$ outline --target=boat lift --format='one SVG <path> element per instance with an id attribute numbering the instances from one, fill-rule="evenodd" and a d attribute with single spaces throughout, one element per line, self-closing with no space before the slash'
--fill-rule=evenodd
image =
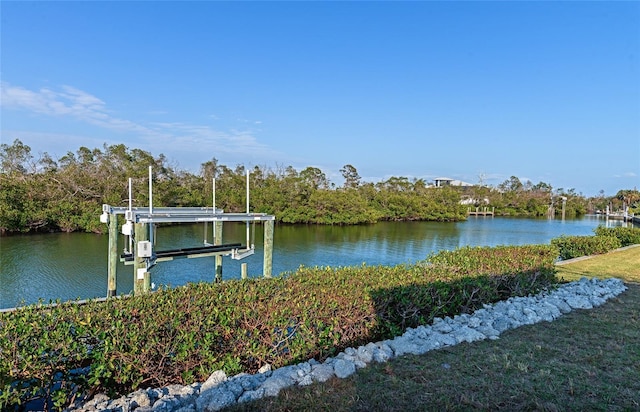
<path id="1" fill-rule="evenodd" d="M 118 260 L 126 265 L 134 265 L 134 294 L 145 293 L 151 290 L 151 278 L 149 270 L 159 262 L 183 258 L 216 257 L 215 274 L 215 281 L 222 281 L 222 256 L 229 256 L 237 261 L 255 253 L 255 245 L 250 235 L 250 226 L 254 225 L 253 236 L 255 236 L 255 222 L 264 222 L 264 254 L 263 277 L 271 277 L 272 263 L 274 216 L 261 213 L 250 213 L 249 208 L 249 171 L 247 171 L 247 182 L 246 213 L 227 213 L 215 207 L 215 179 L 213 183 L 213 207 L 166 207 L 154 208 L 152 198 L 152 169 L 150 165 L 149 170 L 149 207 L 132 207 L 132 180 L 129 178 L 129 207 L 116 207 L 104 204 L 102 208 L 101 222 L 108 224 L 109 232 L 108 297 L 116 296 L 116 271 Z M 203 246 L 159 251 L 155 250 L 155 228 L 158 223 L 205 223 L 205 233 Z M 222 244 L 222 228 L 224 222 L 246 222 L 246 244 L 236 243 Z M 120 230 L 128 239 L 128 249 L 125 241 L 125 250 L 119 256 L 117 251 L 118 215 L 124 215 L 125 221 Z M 213 244 L 207 241 L 207 222 L 213 223 Z M 243 277 L 246 269 L 246 264 L 243 264 Z"/>

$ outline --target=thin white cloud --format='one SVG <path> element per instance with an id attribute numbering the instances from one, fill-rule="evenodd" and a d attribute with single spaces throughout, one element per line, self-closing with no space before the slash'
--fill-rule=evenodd
<path id="1" fill-rule="evenodd" d="M 81 110 L 86 110 L 89 112 L 99 112 L 106 111 L 105 104 L 103 101 L 96 97 L 85 92 L 70 86 L 62 86 L 63 92 L 59 94 L 72 102 L 73 102 L 74 108 Z"/>
<path id="2" fill-rule="evenodd" d="M 639 176 L 634 172 L 625 172 L 621 174 L 614 174 L 613 177 L 616 178 L 633 178 Z"/>
<path id="3" fill-rule="evenodd" d="M 147 150 L 154 152 L 191 152 L 195 155 L 205 153 L 223 153 L 255 157 L 259 153 L 262 158 L 276 158 L 279 154 L 258 141 L 250 130 L 233 129 L 229 131 L 218 131 L 207 125 L 197 125 L 179 122 L 160 122 L 145 124 L 116 116 L 110 111 L 103 100 L 89 93 L 70 86 L 62 86 L 58 89 L 45 87 L 35 91 L 4 82 L 0 84 L 1 96 L 0 103 L 4 108 L 23 110 L 52 117 L 70 117 L 84 123 L 108 130 L 136 136 L 128 140 L 143 139 Z M 29 130 L 22 133 L 28 134 Z M 243 119 L 243 123 L 249 122 Z"/>
<path id="4" fill-rule="evenodd" d="M 59 91 L 48 88 L 42 88 L 36 92 L 22 87 L 11 85 L 4 81 L 0 85 L 2 106 L 14 109 L 20 109 L 55 117 L 72 117 L 80 121 L 100 127 L 123 132 L 134 132 L 142 134 L 154 134 L 155 132 L 135 122 L 115 117 L 110 114 L 104 101 L 86 92 L 70 86 L 62 86 Z"/>
<path id="5" fill-rule="evenodd" d="M 182 147 L 177 149 L 188 149 L 196 147 L 200 150 L 214 150 L 215 152 L 228 153 L 251 151 L 260 151 L 264 153 L 273 153 L 268 147 L 258 142 L 252 134 L 248 131 L 239 130 L 233 129 L 229 132 L 222 132 L 205 125 L 195 125 L 176 122 L 170 123 L 164 122 L 162 123 L 153 123 L 154 129 L 161 130 L 169 135 L 174 139 L 178 139 Z"/>
<path id="6" fill-rule="evenodd" d="M 37 154 L 46 152 L 56 158 L 60 157 L 70 151 L 74 151 L 80 147 L 101 148 L 104 143 L 109 145 L 123 143 L 120 141 L 108 140 L 93 137 L 89 137 L 76 134 L 58 133 L 37 132 L 17 130 L 3 130 L 3 136 L 7 136 L 10 141 L 17 139 L 33 147 L 38 149 L 31 154 Z M 64 146 L 59 143 L 64 141 Z"/>
<path id="7" fill-rule="evenodd" d="M 0 83 L 0 105 L 13 108 L 23 108 L 38 113 L 50 115 L 56 115 L 65 114 L 64 106 L 51 100 L 52 93 L 47 89 L 41 89 L 39 93 L 35 92 L 19 87 L 11 86 L 4 82 Z"/>

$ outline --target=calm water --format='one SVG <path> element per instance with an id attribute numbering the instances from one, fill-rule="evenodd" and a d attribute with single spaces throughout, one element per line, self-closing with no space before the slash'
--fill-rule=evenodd
<path id="1" fill-rule="evenodd" d="M 480 246 L 544 244 L 561 235 L 593 235 L 593 229 L 606 221 L 593 217 L 576 220 L 545 220 L 478 217 L 457 223 L 418 222 L 380 223 L 374 225 L 350 227 L 328 226 L 292 226 L 276 225 L 274 233 L 273 274 L 296 270 L 300 265 L 317 266 L 387 265 L 416 262 L 426 258 L 431 252 L 469 245 Z M 104 297 L 107 289 L 107 260 L 108 236 L 82 233 L 65 233 L 4 237 L 0 239 L 0 308 L 37 302 L 39 298 L 46 300 Z M 188 282 L 211 281 L 214 277 L 214 257 L 193 259 L 181 259 L 159 263 L 151 270 L 152 282 L 158 285 L 178 286 Z M 158 229 L 156 250 L 160 250 L 201 245 L 204 239 L 204 225 L 181 225 Z M 262 272 L 262 225 L 257 225 L 255 233 L 256 254 L 240 261 L 234 261 L 227 257 L 223 258 L 223 275 L 225 279 L 240 278 L 240 263 L 247 262 L 249 276 L 260 276 Z M 118 269 L 117 294 L 128 293 L 133 289 L 133 267 L 120 265 Z M 245 242 L 245 224 L 224 224 L 223 242 Z M 119 249 L 124 248 L 124 239 L 119 239 Z M 609 225 L 621 224 L 610 220 Z"/>

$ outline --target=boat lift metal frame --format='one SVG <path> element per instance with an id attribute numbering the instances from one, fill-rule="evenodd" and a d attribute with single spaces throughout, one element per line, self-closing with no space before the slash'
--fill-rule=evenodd
<path id="1" fill-rule="evenodd" d="M 132 179 L 129 179 L 129 207 L 117 207 L 106 204 L 103 205 L 100 221 L 109 225 L 109 244 L 108 297 L 116 295 L 116 269 L 118 260 L 117 247 L 117 227 L 118 215 L 123 215 L 126 221 L 121 229 L 122 234 L 129 237 L 129 246 L 119 258 L 126 265 L 134 265 L 134 293 L 149 291 L 151 283 L 149 270 L 158 262 L 167 261 L 181 257 L 192 258 L 216 256 L 216 281 L 222 280 L 222 264 L 221 257 L 230 255 L 232 259 L 239 260 L 254 254 L 255 246 L 250 237 L 250 223 L 265 222 L 263 277 L 271 277 L 272 261 L 274 216 L 263 213 L 249 213 L 249 171 L 247 171 L 247 213 L 227 213 L 215 207 L 215 178 L 213 182 L 213 207 L 164 207 L 154 208 L 152 202 L 152 167 L 149 166 L 149 207 L 132 207 Z M 159 223 L 201 223 L 205 222 L 205 238 L 202 247 L 186 248 L 164 251 L 154 251 L 155 225 Z M 217 225 L 219 229 L 219 239 L 221 243 L 222 222 L 245 222 L 247 226 L 246 230 L 247 242 L 244 246 L 239 243 L 226 244 L 208 243 L 206 239 L 206 225 L 209 221 L 213 223 L 214 239 Z"/>

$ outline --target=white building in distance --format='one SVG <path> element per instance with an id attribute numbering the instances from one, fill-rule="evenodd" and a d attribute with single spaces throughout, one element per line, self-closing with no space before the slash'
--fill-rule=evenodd
<path id="1" fill-rule="evenodd" d="M 437 187 L 452 186 L 467 187 L 471 187 L 475 185 L 473 184 L 459 180 L 444 177 L 434 178 L 434 186 Z"/>

